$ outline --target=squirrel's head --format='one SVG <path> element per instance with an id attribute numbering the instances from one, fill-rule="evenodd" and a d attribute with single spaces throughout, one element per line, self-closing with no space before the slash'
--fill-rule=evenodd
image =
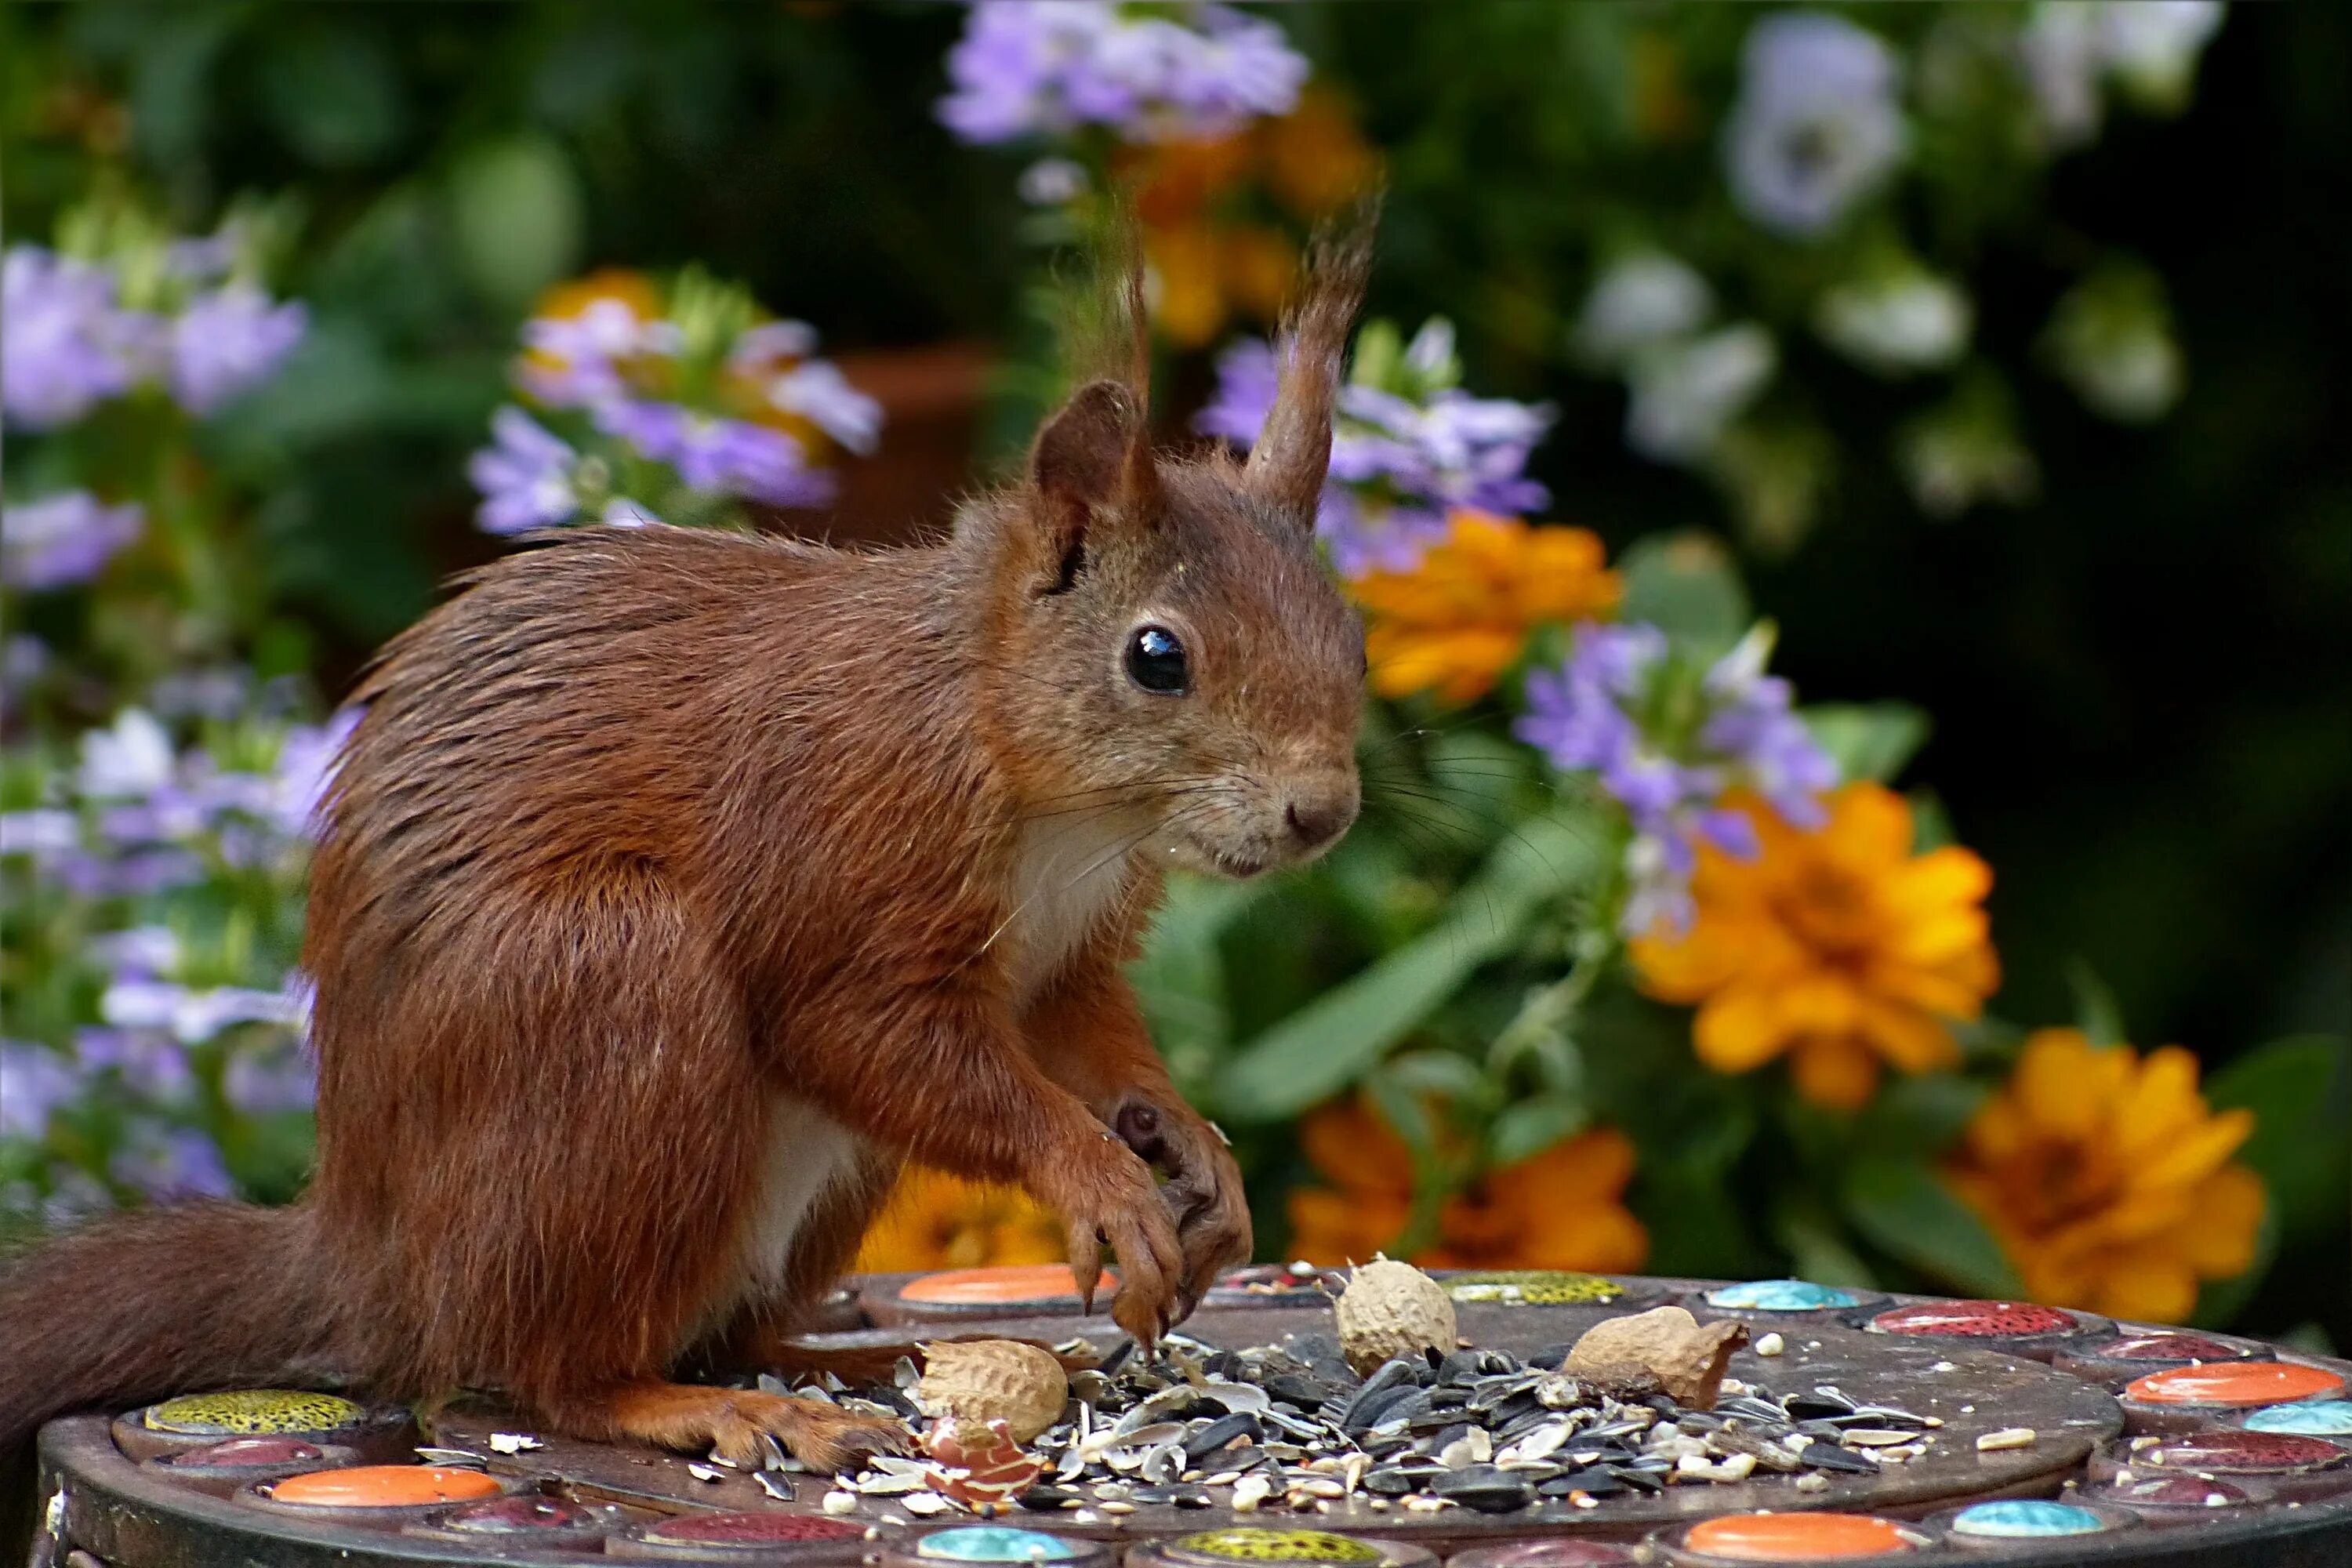
<path id="1" fill-rule="evenodd" d="M 1175 459 L 1151 452 L 1138 375 L 1083 385 L 1038 433 L 1024 483 L 994 517 L 988 726 L 1016 777 L 1027 822 L 1098 821 L 1168 863 L 1235 878 L 1307 860 L 1332 844 L 1355 818 L 1360 797 L 1353 747 L 1366 671 L 1362 626 L 1318 556 L 1312 530 L 1329 458 L 1332 402 L 1369 258 L 1368 218 L 1344 239 L 1318 245 L 1288 328 L 1280 393 L 1245 465 L 1219 453 Z"/>

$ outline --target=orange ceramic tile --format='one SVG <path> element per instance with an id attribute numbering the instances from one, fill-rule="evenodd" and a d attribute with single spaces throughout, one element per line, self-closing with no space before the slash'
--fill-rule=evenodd
<path id="1" fill-rule="evenodd" d="M 277 1502 L 311 1506 L 360 1508 L 409 1506 L 468 1500 L 498 1495 L 500 1483 L 483 1472 L 460 1468 L 383 1465 L 314 1471 L 278 1481 L 269 1489 L 268 1497 Z"/>
<path id="2" fill-rule="evenodd" d="M 912 1280 L 898 1292 L 901 1300 L 935 1305 L 990 1305 L 1076 1296 L 1076 1284 L 1072 1271 L 1065 1263 L 972 1268 L 928 1274 Z M 1097 1297 L 1106 1297 L 1117 1289 L 1117 1278 L 1107 1269 L 1099 1276 Z"/>
<path id="3" fill-rule="evenodd" d="M 2292 1362 L 2218 1363 L 2186 1366 L 2152 1373 L 2132 1382 L 2126 1391 L 2126 1397 L 2149 1405 L 2197 1405 L 2246 1407 L 2336 1395 L 2346 1388 L 2342 1377 L 2320 1368 Z"/>
<path id="4" fill-rule="evenodd" d="M 1870 1516 L 1833 1512 L 1799 1511 L 1725 1516 L 1693 1524 L 1682 1542 L 1689 1552 L 1744 1562 L 1795 1563 L 1870 1556 L 1910 1550 L 1913 1539 L 1893 1521 Z"/>

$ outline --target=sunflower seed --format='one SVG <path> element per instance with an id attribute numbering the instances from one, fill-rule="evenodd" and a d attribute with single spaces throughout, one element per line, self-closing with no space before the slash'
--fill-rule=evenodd
<path id="1" fill-rule="evenodd" d="M 485 1457 L 468 1450 L 420 1445 L 415 1447 L 414 1452 L 424 1461 L 428 1464 L 466 1468 L 484 1468 L 488 1462 Z"/>
<path id="2" fill-rule="evenodd" d="M 1450 1472 L 1433 1480 L 1430 1490 L 1439 1497 L 1479 1511 L 1499 1513 L 1515 1511 L 1526 1508 L 1534 1499 L 1534 1489 L 1523 1479 L 1490 1466 L 1478 1465 Z"/>

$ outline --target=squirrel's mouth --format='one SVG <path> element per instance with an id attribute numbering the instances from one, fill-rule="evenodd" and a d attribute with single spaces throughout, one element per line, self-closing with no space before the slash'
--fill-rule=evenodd
<path id="1" fill-rule="evenodd" d="M 1246 880 L 1263 873 L 1268 867 L 1268 861 L 1250 858 L 1224 851 L 1212 851 L 1210 858 L 1218 872 L 1235 880 Z"/>

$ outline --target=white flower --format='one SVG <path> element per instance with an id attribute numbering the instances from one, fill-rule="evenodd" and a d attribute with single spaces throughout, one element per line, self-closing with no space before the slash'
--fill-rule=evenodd
<path id="1" fill-rule="evenodd" d="M 1643 455 L 1663 461 L 1685 461 L 1706 454 L 1727 425 L 1743 412 L 1769 383 L 1777 366 L 1777 347 L 1769 333 L 1754 323 L 1729 326 L 1691 342 L 1661 346 L 1636 357 L 1629 371 L 1630 401 L 1626 426 L 1627 443 Z"/>
<path id="2" fill-rule="evenodd" d="M 125 709 L 111 729 L 91 731 L 82 738 L 79 784 L 83 795 L 100 799 L 143 799 L 156 793 L 173 778 L 174 752 L 169 734 L 154 717 L 140 708 Z"/>
<path id="3" fill-rule="evenodd" d="M 2084 143 L 2097 132 L 2102 117 L 2101 82 L 2111 76 L 2145 102 L 2159 108 L 2176 108 L 2187 98 L 2200 53 L 2222 24 L 2226 13 L 2217 0 L 2050 0 L 2034 7 L 2019 37 L 2021 66 L 2050 140 L 2059 147 Z"/>
<path id="4" fill-rule="evenodd" d="M 1745 43 L 1740 96 L 1725 128 L 1724 157 L 1732 195 L 1748 216 L 1770 230 L 1794 237 L 1811 237 L 1833 226 L 1855 202 L 1881 183 L 1903 155 L 1909 137 L 1897 100 L 1899 68 L 1894 52 L 1874 35 L 1832 15 L 1782 11 L 1754 25 Z"/>
<path id="5" fill-rule="evenodd" d="M 1661 251 L 1644 251 L 1618 259 L 1599 277 L 1585 300 L 1574 334 L 1575 345 L 1590 361 L 1612 365 L 1639 350 L 1692 333 L 1707 319 L 1715 300 L 1704 278 L 1680 259 Z"/>
<path id="6" fill-rule="evenodd" d="M 2127 87 L 2148 100 L 2175 104 L 2187 95 L 2201 51 L 2221 26 L 2225 13 L 2219 0 L 2118 0 L 2103 7 L 2101 17 L 2105 58 L 2112 70 Z"/>
<path id="7" fill-rule="evenodd" d="M 1971 302 L 1951 282 L 1923 271 L 1909 270 L 1834 287 L 1823 294 L 1816 309 L 1815 326 L 1826 342 L 1856 363 L 1881 374 L 1892 376 L 1949 364 L 1966 350 L 1973 325 Z"/>
<path id="8" fill-rule="evenodd" d="M 1068 158 L 1049 155 L 1030 164 L 1020 176 L 1016 189 L 1024 201 L 1037 206 L 1061 206 L 1086 192 L 1091 183 L 1084 166 Z"/>

